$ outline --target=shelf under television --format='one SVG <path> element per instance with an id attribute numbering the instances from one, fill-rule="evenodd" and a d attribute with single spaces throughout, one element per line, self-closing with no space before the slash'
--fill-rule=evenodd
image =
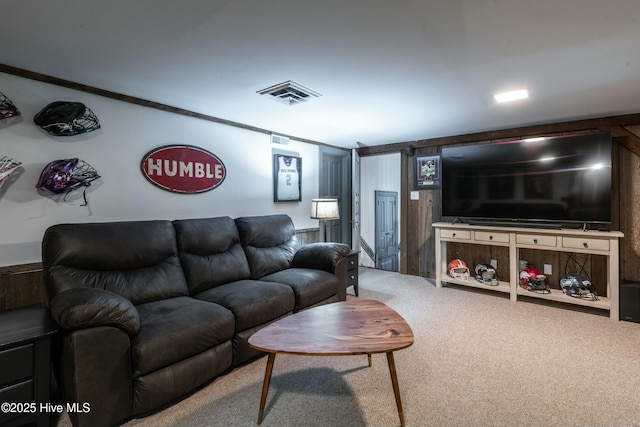
<path id="1" fill-rule="evenodd" d="M 500 281 L 496 286 L 487 285 L 480 282 L 474 279 L 465 280 L 457 279 L 447 276 L 443 273 L 442 283 L 443 282 L 471 287 L 489 290 L 507 293 L 510 293 L 511 287 L 509 282 L 504 282 Z"/>
<path id="2" fill-rule="evenodd" d="M 610 310 L 611 306 L 610 300 L 606 297 L 598 297 L 598 301 L 593 301 L 589 299 L 574 298 L 567 295 L 562 291 L 557 289 L 551 289 L 551 293 L 547 294 L 532 292 L 518 286 L 517 294 L 523 296 L 564 303 L 606 310 Z"/>

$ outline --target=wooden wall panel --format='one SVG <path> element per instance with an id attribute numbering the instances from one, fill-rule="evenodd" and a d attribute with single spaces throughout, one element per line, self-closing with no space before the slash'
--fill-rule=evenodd
<path id="1" fill-rule="evenodd" d="M 415 165 L 412 158 L 416 154 L 422 155 L 437 152 L 437 147 L 430 147 L 419 152 L 407 151 L 402 153 L 402 158 L 401 209 L 401 258 L 400 271 L 407 274 L 431 278 L 435 277 L 435 237 L 432 223 L 438 220 L 433 218 L 435 213 L 440 212 L 440 190 L 418 190 L 414 188 Z M 418 200 L 412 200 L 410 194 L 416 190 L 418 194 Z"/>
<path id="2" fill-rule="evenodd" d="M 28 264 L 6 267 L 0 267 L 0 310 L 4 310 L 22 307 L 37 304 L 47 304 L 47 296 L 43 281 L 42 271 L 42 267 L 41 263 Z"/>
<path id="3" fill-rule="evenodd" d="M 624 233 L 624 237 L 621 241 L 620 256 L 620 278 L 635 281 L 640 281 L 640 157 L 623 147 L 619 147 L 617 159 L 619 166 L 619 196 L 618 200 L 619 208 L 619 230 Z M 635 134 L 640 135 L 640 125 L 626 128 Z"/>

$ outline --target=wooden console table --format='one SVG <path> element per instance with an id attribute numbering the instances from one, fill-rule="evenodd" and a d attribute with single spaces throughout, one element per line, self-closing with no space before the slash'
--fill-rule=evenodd
<path id="1" fill-rule="evenodd" d="M 46 308 L 37 306 L 23 308 L 0 312 L 0 403 L 6 405 L 0 413 L 0 425 L 20 425 L 33 423 L 43 427 L 50 425 L 50 416 L 48 411 L 42 409 L 41 405 L 51 404 L 51 337 L 59 330 Z"/>
<path id="2" fill-rule="evenodd" d="M 547 229 L 458 224 L 440 222 L 433 224 L 436 237 L 435 253 L 436 263 L 436 286 L 441 287 L 443 282 L 468 286 L 508 293 L 512 301 L 517 301 L 518 295 L 565 303 L 585 306 L 609 311 L 610 319 L 619 320 L 619 239 L 623 237 L 623 233 L 616 231 L 585 231 L 573 229 Z M 607 257 L 607 296 L 595 301 L 569 297 L 560 290 L 551 288 L 551 294 L 545 294 L 530 292 L 519 286 L 519 269 L 518 262 L 520 249 L 534 249 L 548 251 L 601 255 Z M 454 279 L 447 274 L 447 242 L 492 246 L 507 247 L 509 252 L 509 280 L 501 280 L 497 286 L 487 286 L 475 280 L 474 273 L 475 264 L 469 266 L 471 276 L 469 280 Z"/>

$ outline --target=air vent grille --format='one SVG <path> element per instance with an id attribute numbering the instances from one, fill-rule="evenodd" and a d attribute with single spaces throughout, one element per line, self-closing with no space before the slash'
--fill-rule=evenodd
<path id="1" fill-rule="evenodd" d="M 256 92 L 262 95 L 268 95 L 273 99 L 291 106 L 306 102 L 311 99 L 321 96 L 320 94 L 292 81 L 287 81 Z"/>
<path id="2" fill-rule="evenodd" d="M 279 135 L 275 134 L 271 134 L 271 142 L 275 144 L 286 145 L 288 145 L 290 140 L 289 137 Z"/>

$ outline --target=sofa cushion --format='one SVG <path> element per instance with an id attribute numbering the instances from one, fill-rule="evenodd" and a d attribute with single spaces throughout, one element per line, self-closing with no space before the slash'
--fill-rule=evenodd
<path id="1" fill-rule="evenodd" d="M 194 298 L 214 302 L 223 306 L 233 312 L 236 321 L 235 328 L 236 332 L 269 322 L 281 316 L 293 312 L 295 300 L 291 287 L 280 283 L 273 283 L 265 281 L 247 280 L 242 280 L 213 288 L 195 295 Z"/>
<path id="2" fill-rule="evenodd" d="M 234 331 L 234 321 L 233 314 L 222 306 L 189 297 L 179 297 L 170 299 L 152 302 L 140 305 L 136 307 L 140 315 L 141 323 L 140 333 L 131 339 L 132 370 L 134 378 L 165 367 L 216 346 L 232 338 Z"/>
<path id="3" fill-rule="evenodd" d="M 50 298 L 69 289 L 82 287 L 103 289 L 122 296 L 136 305 L 151 301 L 180 296 L 188 295 L 186 280 L 179 260 L 174 229 L 170 221 L 142 221 L 53 225 L 45 233 L 42 245 L 42 251 L 45 280 Z"/>
<path id="4" fill-rule="evenodd" d="M 243 247 L 251 270 L 251 278 L 257 279 L 274 272 L 289 268 L 299 245 L 291 218 L 286 215 L 269 215 L 265 216 L 242 217 L 235 220 Z"/>
<path id="5" fill-rule="evenodd" d="M 177 241 L 180 259 L 187 279 L 187 284 L 192 295 L 223 284 L 249 278 L 250 274 L 249 265 L 242 247 L 235 222 L 229 217 L 179 220 L 173 221 L 176 232 Z"/>
<path id="6" fill-rule="evenodd" d="M 294 312 L 311 306 L 334 296 L 338 293 L 339 280 L 337 276 L 326 271 L 302 268 L 292 268 L 270 274 L 260 279 L 265 281 L 282 283 L 290 286 L 293 290 L 295 297 L 295 303 Z"/>

